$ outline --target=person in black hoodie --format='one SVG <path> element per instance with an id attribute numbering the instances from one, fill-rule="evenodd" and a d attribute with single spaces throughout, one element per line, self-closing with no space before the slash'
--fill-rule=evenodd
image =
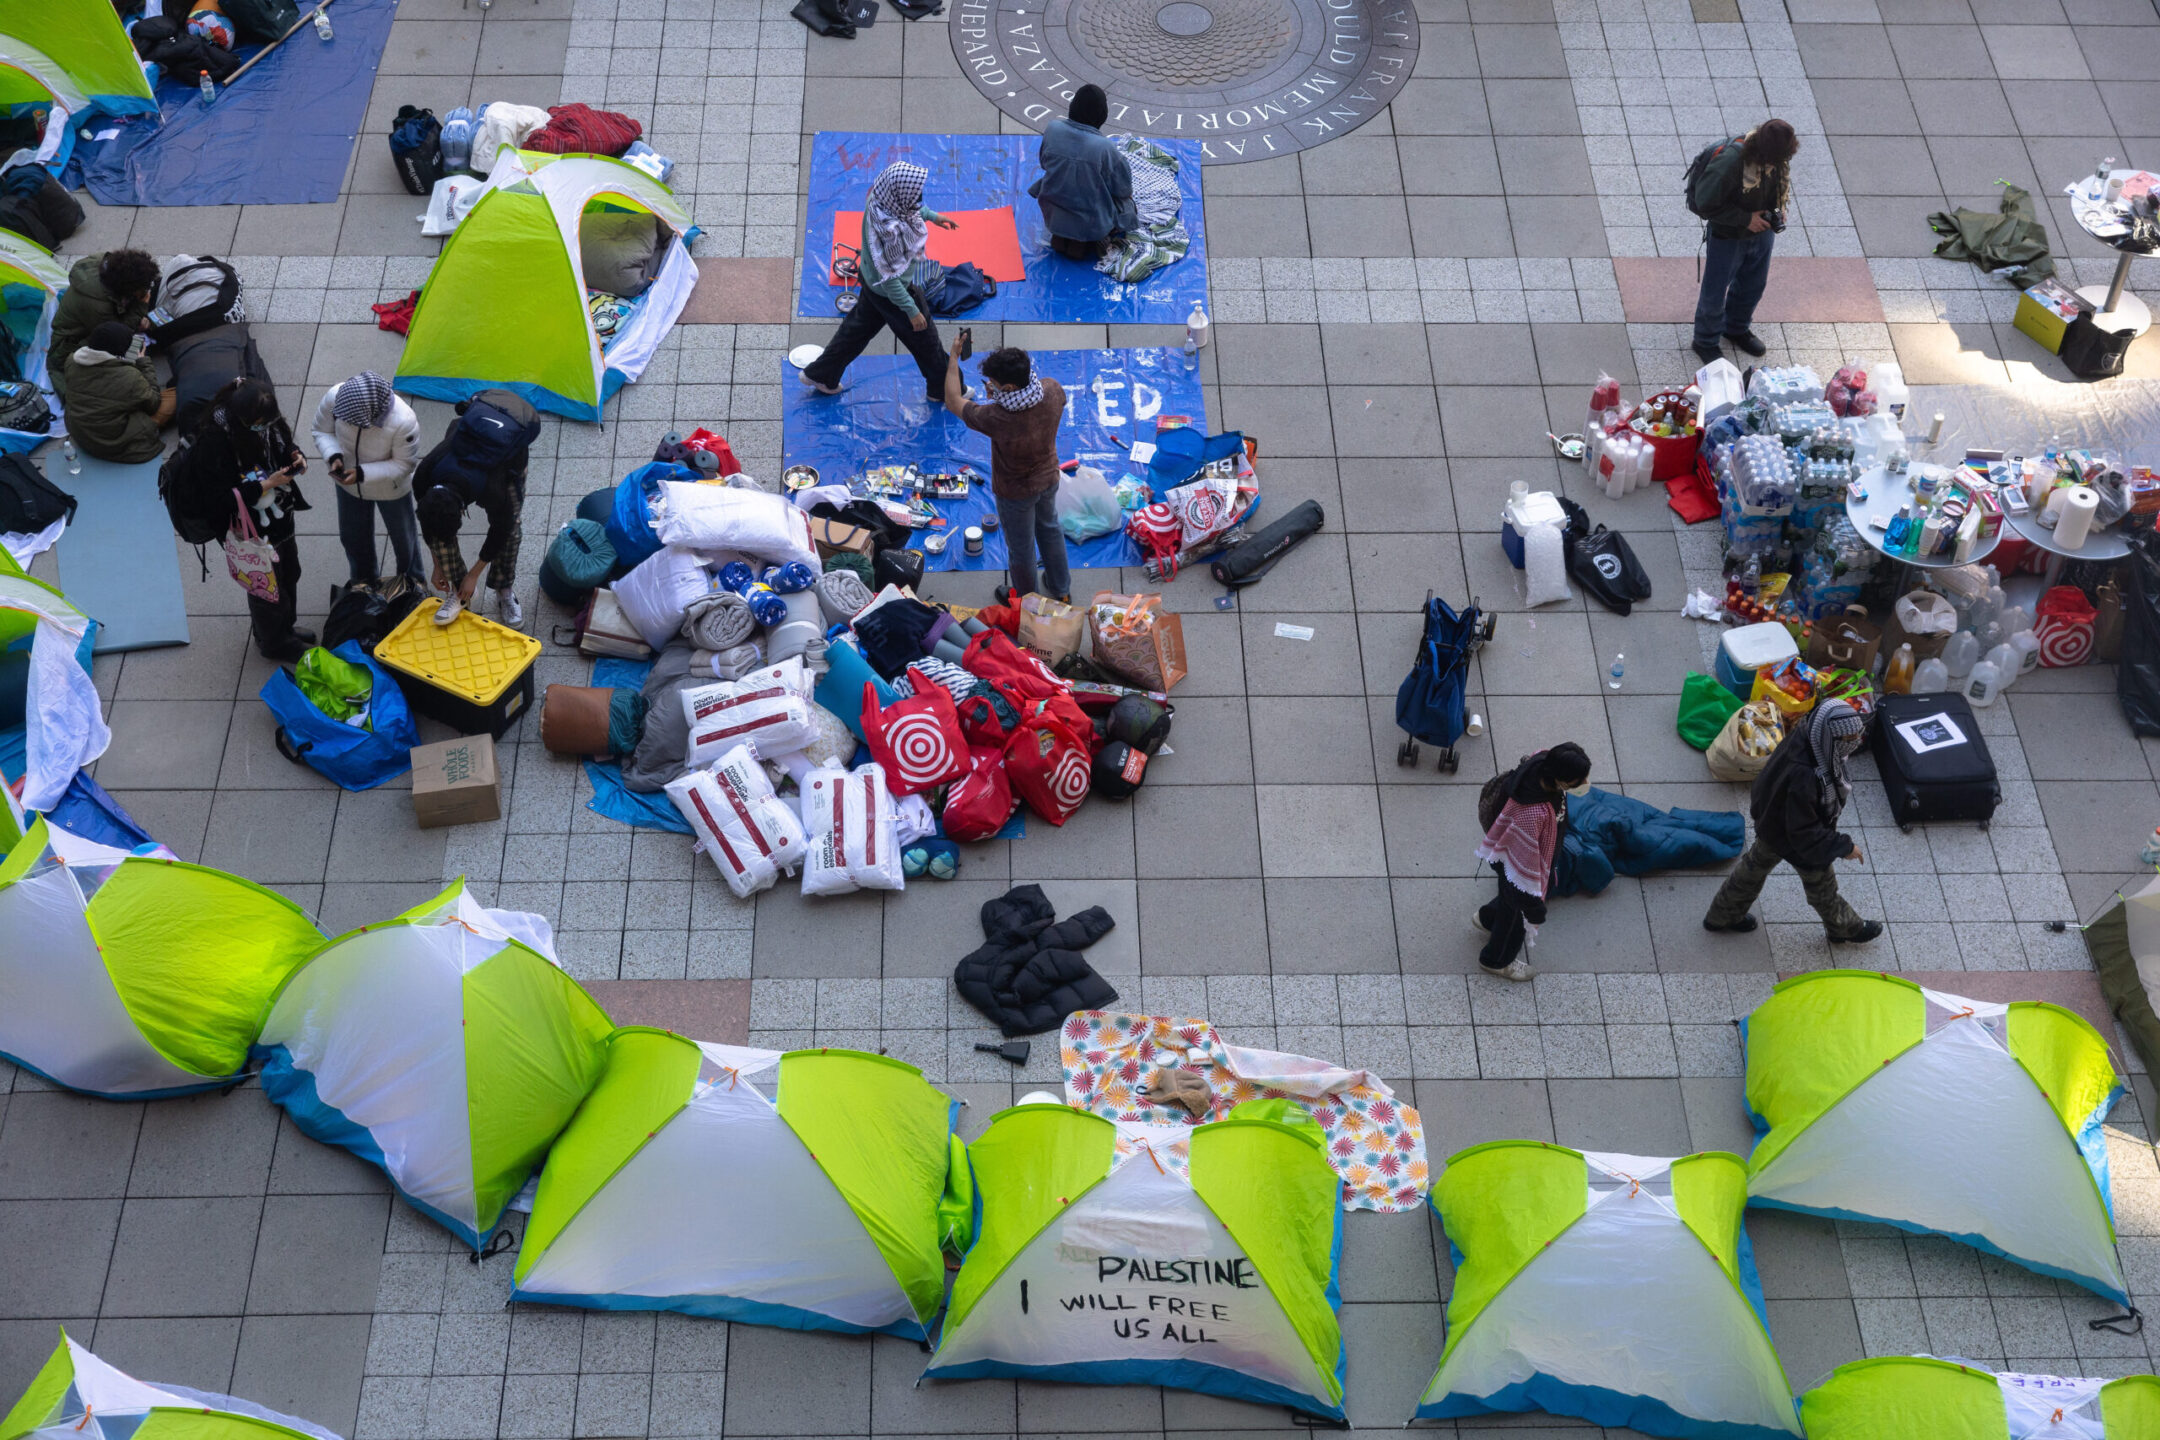
<path id="1" fill-rule="evenodd" d="M 215 522 L 228 533 L 239 526 L 241 505 L 251 511 L 258 531 L 276 548 L 277 599 L 270 601 L 248 596 L 254 643 L 265 657 L 280 662 L 297 660 L 317 639 L 314 632 L 295 625 L 300 564 L 295 539 L 295 512 L 311 508 L 297 484 L 307 464 L 280 409 L 273 386 L 244 376 L 226 383 L 213 397 L 201 425 L 166 463 L 174 468 L 167 482 L 184 495 L 189 510 Z"/>
<path id="2" fill-rule="evenodd" d="M 1867 721 L 1844 701 L 1820 702 L 1804 723 L 1794 723 L 1753 784 L 1750 805 L 1757 836 L 1719 890 L 1702 922 L 1706 931 L 1744 933 L 1757 929 L 1757 920 L 1748 910 L 1781 860 L 1799 872 L 1808 902 L 1819 914 L 1831 943 L 1868 943 L 1882 934 L 1881 922 L 1862 919 L 1840 893 L 1833 865 L 1839 859 L 1864 861 L 1857 843 L 1835 827 L 1851 789 L 1846 765 L 1864 738 Z"/>

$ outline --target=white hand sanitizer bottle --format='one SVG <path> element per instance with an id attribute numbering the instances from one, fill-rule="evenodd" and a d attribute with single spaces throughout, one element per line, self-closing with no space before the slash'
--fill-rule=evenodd
<path id="1" fill-rule="evenodd" d="M 1196 351 L 1208 345 L 1211 321 L 1205 312 L 1201 301 L 1196 300 L 1187 321 L 1187 342 L 1190 349 Z"/>

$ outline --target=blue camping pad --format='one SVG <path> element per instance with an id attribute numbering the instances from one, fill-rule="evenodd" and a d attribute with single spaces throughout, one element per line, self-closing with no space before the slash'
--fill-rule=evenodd
<path id="1" fill-rule="evenodd" d="M 81 183 L 103 205 L 185 206 L 328 203 L 338 199 L 397 7 L 397 0 L 337 0 L 328 10 L 335 36 L 326 44 L 307 23 L 206 107 L 193 83 L 162 82 L 155 88 L 162 124 L 145 115 L 118 121 L 102 116 L 88 126 L 98 138 L 78 142 L 61 179 L 71 186 Z M 244 62 L 265 47 L 248 45 L 236 52 Z M 376 158 L 388 167 L 386 148 Z"/>
<path id="2" fill-rule="evenodd" d="M 1013 208 L 1027 279 L 1000 284 L 997 296 L 944 324 L 984 321 L 1184 324 L 1194 304 L 1206 298 L 1206 252 L 1199 143 L 1148 137 L 1178 157 L 1183 223 L 1191 239 L 1188 255 L 1136 285 L 1122 283 L 1052 251 L 1038 203 L 1026 190 L 1039 174 L 1039 136 L 941 135 L 827 131 L 816 135 L 812 150 L 798 312 L 803 317 L 837 317 L 836 289 L 829 272 L 835 212 L 863 209 L 870 183 L 887 164 L 905 159 L 929 171 L 923 203 L 933 211 Z M 851 246 L 860 236 L 844 236 Z"/>
<path id="3" fill-rule="evenodd" d="M 989 440 L 923 397 L 923 380 L 910 356 L 860 357 L 846 372 L 841 396 L 826 397 L 800 384 L 782 361 L 784 463 L 813 465 L 824 483 L 850 483 L 874 467 L 911 463 L 926 473 L 954 472 L 965 462 L 980 476 L 967 498 L 932 502 L 948 523 L 940 529 L 916 532 L 911 549 L 934 533 L 950 537 L 944 553 L 926 555 L 927 570 L 1004 570 L 1009 559 L 1001 530 L 989 530 L 980 556 L 966 556 L 960 534 L 996 508 L 988 487 Z M 1067 410 L 1059 441 L 1059 457 L 1097 467 L 1114 487 L 1127 473 L 1146 481 L 1146 467 L 1132 465 L 1127 448 L 1133 441 L 1154 440 L 1159 415 L 1186 415 L 1195 427 L 1205 427 L 1204 398 L 1197 371 L 1188 369 L 1181 350 L 1159 348 L 1031 352 L 1038 374 L 1057 380 L 1067 393 Z M 1144 557 L 1130 538 L 1121 530 L 1067 548 L 1073 568 L 1137 567 Z M 972 391 L 981 395 L 977 361 L 961 367 Z"/>

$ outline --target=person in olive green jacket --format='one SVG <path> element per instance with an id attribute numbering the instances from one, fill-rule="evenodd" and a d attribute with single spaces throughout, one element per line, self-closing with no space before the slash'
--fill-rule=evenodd
<path id="1" fill-rule="evenodd" d="M 158 459 L 162 452 L 160 429 L 171 420 L 176 408 L 176 392 L 159 388 L 151 360 L 133 353 L 138 335 L 116 320 L 97 325 L 88 341 L 69 356 L 69 382 L 64 415 L 67 433 L 86 455 L 116 463 L 133 464 Z"/>
<path id="2" fill-rule="evenodd" d="M 47 354 L 53 385 L 65 405 L 72 405 L 67 388 L 67 373 L 76 350 L 88 342 L 92 331 L 102 322 L 119 321 L 131 334 L 145 329 L 160 280 L 158 264 L 146 251 L 118 249 L 82 258 L 71 267 L 68 286 L 56 306 Z"/>

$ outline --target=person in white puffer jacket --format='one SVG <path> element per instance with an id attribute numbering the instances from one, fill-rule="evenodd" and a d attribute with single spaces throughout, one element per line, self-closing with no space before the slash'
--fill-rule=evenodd
<path id="1" fill-rule="evenodd" d="M 412 492 L 419 432 L 417 415 L 380 374 L 365 371 L 330 388 L 318 402 L 311 425 L 314 443 L 335 484 L 340 540 L 348 560 L 351 582 L 373 582 L 381 578 L 374 525 L 375 512 L 381 510 L 399 573 L 424 584 L 423 555 Z"/>

